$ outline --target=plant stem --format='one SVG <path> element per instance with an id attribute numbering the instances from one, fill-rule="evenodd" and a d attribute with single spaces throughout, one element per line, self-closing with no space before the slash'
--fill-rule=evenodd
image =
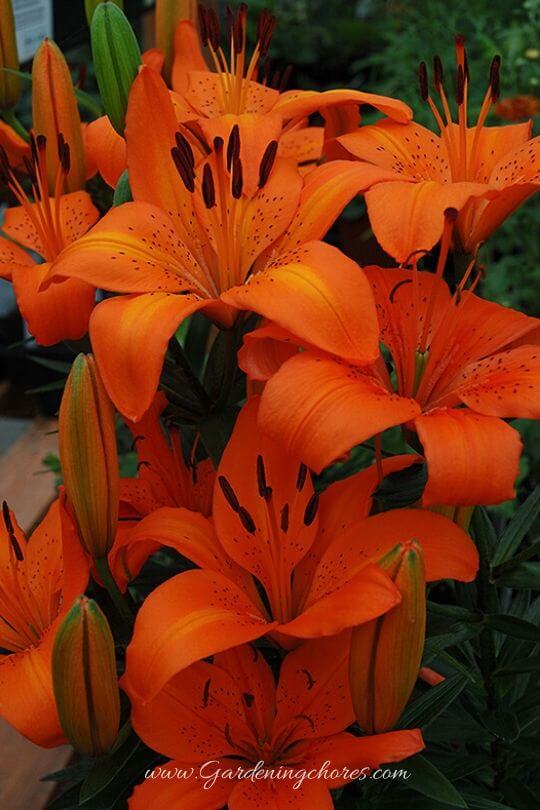
<path id="1" fill-rule="evenodd" d="M 132 613 L 125 600 L 112 574 L 107 557 L 93 559 L 98 573 L 104 586 L 108 593 L 120 617 L 129 631 L 129 635 L 131 635 L 134 620 Z"/>

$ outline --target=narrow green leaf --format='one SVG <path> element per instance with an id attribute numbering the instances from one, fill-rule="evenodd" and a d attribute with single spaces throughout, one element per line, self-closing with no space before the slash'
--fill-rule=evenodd
<path id="1" fill-rule="evenodd" d="M 407 786 L 426 796 L 442 803 L 456 807 L 467 808 L 467 804 L 463 798 L 450 782 L 434 765 L 421 755 L 417 755 L 401 764 L 411 773 L 407 782 Z"/>
<path id="2" fill-rule="evenodd" d="M 518 510 L 516 514 L 509 524 L 498 542 L 496 550 L 492 560 L 492 565 L 497 566 L 507 561 L 514 553 L 540 513 L 540 485 L 535 489 L 524 503 Z"/>
<path id="3" fill-rule="evenodd" d="M 456 674 L 438 685 L 432 688 L 416 700 L 408 705 L 402 715 L 398 724 L 400 728 L 410 728 L 419 727 L 424 729 L 452 704 L 466 686 L 468 681 L 466 677 L 461 674 Z"/>
<path id="4" fill-rule="evenodd" d="M 83 805 L 92 799 L 104 790 L 126 766 L 128 762 L 135 754 L 141 745 L 140 740 L 133 733 L 120 747 L 107 757 L 101 758 L 96 762 L 92 770 L 84 781 L 81 787 L 79 797 L 80 804 Z"/>
<path id="5" fill-rule="evenodd" d="M 540 562 L 523 562 L 494 579 L 497 586 L 504 586 L 525 589 L 540 590 Z"/>
<path id="6" fill-rule="evenodd" d="M 494 674 L 497 676 L 503 676 L 523 673 L 540 672 L 540 656 L 529 656 L 531 657 L 521 659 L 511 662 L 500 669 L 497 669 Z"/>
<path id="7" fill-rule="evenodd" d="M 499 614 L 495 614 L 485 617 L 485 625 L 492 629 L 515 638 L 523 639 L 538 642 L 540 642 L 540 628 L 529 622 L 510 615 Z"/>

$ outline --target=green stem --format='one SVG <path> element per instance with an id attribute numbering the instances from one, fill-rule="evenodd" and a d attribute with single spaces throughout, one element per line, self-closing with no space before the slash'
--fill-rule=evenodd
<path id="1" fill-rule="evenodd" d="M 108 593 L 119 615 L 131 634 L 134 619 L 132 613 L 125 600 L 114 578 L 109 565 L 108 560 L 105 556 L 104 558 L 94 558 L 96 569 L 104 586 Z"/>
<path id="2" fill-rule="evenodd" d="M 29 133 L 16 116 L 13 110 L 11 109 L 2 111 L 2 117 L 20 137 L 28 143 L 30 139 Z"/>

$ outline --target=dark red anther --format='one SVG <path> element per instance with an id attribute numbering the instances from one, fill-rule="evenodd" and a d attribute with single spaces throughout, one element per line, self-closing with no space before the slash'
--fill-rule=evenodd
<path id="1" fill-rule="evenodd" d="M 240 153 L 240 144 L 239 127 L 236 123 L 232 128 L 229 137 L 227 148 L 227 168 L 229 172 L 235 161 L 238 160 Z"/>
<path id="2" fill-rule="evenodd" d="M 464 73 L 463 68 L 460 64 L 457 69 L 456 80 L 456 86 L 455 90 L 456 102 L 458 106 L 462 105 L 464 100 Z"/>
<path id="3" fill-rule="evenodd" d="M 262 455 L 258 454 L 256 463 L 257 471 L 257 481 L 259 494 L 266 502 L 270 497 L 272 493 L 272 489 L 267 483 L 264 462 Z"/>
<path id="4" fill-rule="evenodd" d="M 175 132 L 175 138 L 176 144 L 179 151 L 184 157 L 187 164 L 194 168 L 195 164 L 195 160 L 193 151 L 191 146 L 189 142 L 185 136 L 180 132 Z"/>
<path id="5" fill-rule="evenodd" d="M 37 177 L 35 169 L 35 165 L 31 162 L 27 156 L 23 156 L 23 161 L 28 177 L 33 186 L 37 186 Z"/>
<path id="6" fill-rule="evenodd" d="M 306 480 L 307 474 L 307 466 L 303 463 L 301 463 L 299 469 L 297 478 L 296 487 L 298 491 L 302 491 Z"/>
<path id="7" fill-rule="evenodd" d="M 428 88 L 428 77 L 426 64 L 423 60 L 419 66 L 418 71 L 418 75 L 420 91 L 420 94 L 423 101 L 427 101 L 429 95 Z"/>
<path id="8" fill-rule="evenodd" d="M 216 51 L 220 48 L 220 24 L 216 13 L 213 8 L 207 8 L 206 13 L 208 36 L 208 40 L 213 50 Z"/>
<path id="9" fill-rule="evenodd" d="M 449 207 L 444 210 L 444 218 L 451 222 L 455 222 L 457 218 L 458 214 L 458 210 L 452 207 Z"/>
<path id="10" fill-rule="evenodd" d="M 208 28 L 207 15 L 207 11 L 206 7 L 201 4 L 198 5 L 198 10 L 199 28 L 200 32 L 201 40 L 203 47 L 207 47 L 209 39 Z"/>
<path id="11" fill-rule="evenodd" d="M 62 160 L 63 153 L 65 142 L 64 135 L 60 132 L 57 137 L 57 152 L 60 163 Z"/>
<path id="12" fill-rule="evenodd" d="M 257 33 L 259 46 L 260 60 L 264 59 L 267 55 L 273 33 L 274 33 L 276 22 L 275 17 L 265 9 L 261 13 L 258 23 L 258 29 Z"/>
<path id="13" fill-rule="evenodd" d="M 45 152 L 47 140 L 46 136 L 42 134 L 38 134 L 35 139 L 36 145 L 38 152 Z"/>
<path id="14" fill-rule="evenodd" d="M 210 677 L 205 683 L 203 690 L 203 706 L 205 709 L 208 705 L 209 699 L 209 694 L 211 682 L 211 681 Z"/>
<path id="15" fill-rule="evenodd" d="M 439 56 L 435 55 L 433 62 L 433 78 L 434 86 L 438 92 L 443 84 L 444 78 L 444 74 L 442 62 Z"/>
<path id="16" fill-rule="evenodd" d="M 232 31 L 233 45 L 236 53 L 240 53 L 244 47 L 245 29 L 247 11 L 247 7 L 245 3 L 242 3 L 239 7 L 233 24 Z"/>
<path id="17" fill-rule="evenodd" d="M 289 83 L 293 68 L 292 64 L 288 64 L 284 70 L 279 84 L 278 88 L 277 88 L 280 93 L 285 91 Z"/>
<path id="18" fill-rule="evenodd" d="M 231 485 L 226 478 L 221 474 L 218 478 L 218 482 L 221 489 L 225 498 L 233 511 L 238 512 L 240 508 L 240 505 L 237 497 Z"/>
<path id="19" fill-rule="evenodd" d="M 2 508 L 3 517 L 9 540 L 15 554 L 16 558 L 19 562 L 23 561 L 24 557 L 23 553 L 15 535 L 10 513 L 8 505 L 6 501 L 3 501 Z"/>
<path id="20" fill-rule="evenodd" d="M 281 511 L 280 522 L 280 527 L 282 532 L 285 533 L 288 531 L 289 525 L 289 504 L 286 503 L 283 507 Z"/>
<path id="21" fill-rule="evenodd" d="M 206 163 L 203 170 L 202 193 L 205 205 L 207 209 L 213 208 L 216 204 L 215 187 L 213 175 L 211 167 L 208 162 Z"/>
<path id="22" fill-rule="evenodd" d="M 280 83 L 281 78 L 281 74 L 279 70 L 278 70 L 273 73 L 273 74 L 270 81 L 269 86 L 274 89 L 277 89 Z"/>
<path id="23" fill-rule="evenodd" d="M 250 513 L 245 508 L 241 506 L 238 511 L 238 516 L 245 530 L 252 534 L 254 534 L 256 530 L 256 527 L 253 519 Z"/>
<path id="24" fill-rule="evenodd" d="M 259 180 L 258 185 L 261 189 L 266 183 L 272 170 L 276 157 L 278 146 L 277 140 L 273 140 L 268 144 L 262 157 L 259 169 Z"/>
<path id="25" fill-rule="evenodd" d="M 501 57 L 497 54 L 493 59 L 490 68 L 489 82 L 491 90 L 491 99 L 492 103 L 496 103 L 498 101 L 500 94 L 500 75 Z"/>
<path id="26" fill-rule="evenodd" d="M 194 174 L 193 168 L 187 163 L 184 156 L 176 146 L 171 149 L 171 155 L 177 170 L 187 190 L 191 193 L 195 191 Z"/>
<path id="27" fill-rule="evenodd" d="M 242 195 L 243 187 L 243 173 L 241 161 L 238 159 L 233 162 L 232 170 L 231 191 L 232 195 L 235 199 L 239 199 Z"/>
<path id="28" fill-rule="evenodd" d="M 224 142 L 222 137 L 218 136 L 216 136 L 213 141 L 213 143 L 214 151 L 218 154 L 219 154 L 223 147 Z"/>
<path id="29" fill-rule="evenodd" d="M 467 51 L 464 48 L 464 73 L 465 79 L 467 83 L 470 83 L 470 75 L 468 59 Z"/>
<path id="30" fill-rule="evenodd" d="M 311 497 L 306 506 L 304 517 L 304 522 L 305 526 L 310 526 L 313 522 L 317 514 L 319 501 L 319 497 L 317 493 L 314 493 Z"/>

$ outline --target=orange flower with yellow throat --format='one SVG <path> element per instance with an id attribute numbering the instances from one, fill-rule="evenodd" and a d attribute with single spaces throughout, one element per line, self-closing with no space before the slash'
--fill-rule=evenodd
<path id="1" fill-rule="evenodd" d="M 138 420 L 149 407 L 156 392 L 168 340 L 186 317 L 201 309 L 223 328 L 231 328 L 240 310 L 252 309 L 290 328 L 299 323 L 307 339 L 319 341 L 325 350 L 347 352 L 358 362 L 370 362 L 377 353 L 377 326 L 369 290 L 357 266 L 334 248 L 319 241 L 367 177 L 365 171 L 345 160 L 319 166 L 303 178 L 292 160 L 277 156 L 280 118 L 252 115 L 233 126 L 226 140 L 218 135 L 208 144 L 179 126 L 171 96 L 162 78 L 152 69 L 143 65 L 131 91 L 126 127 L 130 184 L 135 201 L 112 209 L 91 232 L 64 250 L 53 264 L 45 284 L 60 278 L 76 279 L 122 295 L 98 304 L 91 318 L 90 333 L 94 352 L 109 394 L 120 411 L 131 420 Z M 358 314 L 349 310 L 348 301 L 367 295 L 365 319 L 361 327 L 352 325 Z"/>

